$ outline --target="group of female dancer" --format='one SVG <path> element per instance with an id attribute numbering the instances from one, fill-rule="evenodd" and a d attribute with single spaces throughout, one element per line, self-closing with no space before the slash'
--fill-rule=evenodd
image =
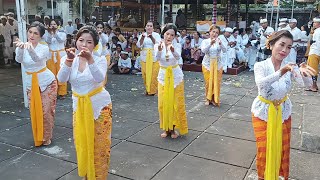
<path id="1" fill-rule="evenodd" d="M 24 65 L 26 72 L 27 93 L 30 100 L 30 110 L 35 146 L 47 145 L 51 144 L 58 85 L 69 82 L 72 87 L 74 136 L 78 165 L 78 174 L 85 179 L 106 179 L 108 174 L 110 155 L 112 119 L 112 102 L 109 94 L 105 89 L 105 79 L 107 71 L 107 63 L 105 54 L 95 52 L 104 48 L 101 33 L 93 26 L 83 26 L 76 35 L 76 48 L 72 48 L 62 51 L 62 47 L 51 45 L 55 42 L 59 42 L 63 38 L 56 32 L 50 30 L 47 40 L 49 46 L 39 43 L 45 33 L 45 28 L 40 22 L 33 22 L 28 30 L 28 42 L 21 42 L 18 38 L 15 42 L 17 46 L 16 53 L 16 60 Z M 259 179 L 276 179 L 280 175 L 288 180 L 289 168 L 290 133 L 291 123 L 291 103 L 287 95 L 291 88 L 291 79 L 299 79 L 306 83 L 310 82 L 310 76 L 314 74 L 314 70 L 302 62 L 299 68 L 296 64 L 284 64 L 283 59 L 288 55 L 294 39 L 288 30 L 274 33 L 269 40 L 268 44 L 273 53 L 270 59 L 255 64 L 255 80 L 258 87 L 258 96 L 254 101 L 252 107 L 252 120 L 257 142 L 257 163 Z M 163 131 L 162 138 L 169 136 L 175 139 L 180 135 L 188 134 L 188 128 L 184 97 L 184 76 L 178 62 L 181 57 L 181 46 L 174 41 L 178 29 L 172 24 L 167 24 L 162 31 L 163 40 L 158 33 L 153 32 L 153 22 L 148 22 L 145 28 L 146 32 L 140 35 L 138 45 L 142 50 L 141 54 L 142 62 L 142 72 L 147 95 L 158 94 L 158 106 L 160 122 L 160 127 Z M 202 68 L 205 81 L 206 97 L 205 105 L 220 106 L 220 87 L 222 75 L 222 64 L 219 52 L 227 50 L 218 38 L 220 31 L 218 26 L 210 26 L 210 38 L 203 41 L 201 46 L 204 56 Z M 56 71 L 49 70 L 53 62 L 59 62 L 55 67 Z M 67 55 L 61 58 L 62 52 Z"/>

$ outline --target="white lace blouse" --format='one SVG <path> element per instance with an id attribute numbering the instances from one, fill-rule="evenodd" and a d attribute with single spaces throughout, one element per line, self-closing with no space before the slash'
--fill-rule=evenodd
<path id="1" fill-rule="evenodd" d="M 218 67 L 219 69 L 222 68 L 223 64 L 222 59 L 220 56 L 221 51 L 226 52 L 226 49 L 222 43 L 220 46 L 218 42 L 215 42 L 215 44 L 211 45 L 211 40 L 210 38 L 202 41 L 201 48 L 202 52 L 206 54 L 205 55 L 203 59 L 202 64 L 206 69 L 210 71 L 210 62 L 212 58 L 217 57 L 218 63 Z"/>
<path id="2" fill-rule="evenodd" d="M 179 43 L 175 43 L 174 46 L 174 50 L 173 54 L 169 48 L 168 51 L 169 59 L 167 62 L 166 57 L 166 50 L 167 48 L 164 44 L 162 51 L 158 51 L 158 48 L 159 44 L 155 44 L 154 46 L 154 50 L 156 54 L 156 58 L 159 62 L 160 66 L 158 77 L 158 82 L 164 85 L 164 81 L 165 75 L 166 70 L 160 67 L 162 67 L 175 66 L 174 69 L 173 67 L 174 81 L 174 88 L 180 84 L 183 80 L 184 75 L 180 67 L 181 66 L 176 66 L 177 65 L 179 64 L 179 60 L 181 56 L 181 46 Z"/>
<path id="3" fill-rule="evenodd" d="M 152 49 L 155 47 L 153 46 L 161 41 L 161 38 L 159 34 L 155 32 L 152 32 L 152 36 L 153 36 L 155 40 L 155 44 L 154 44 L 153 43 L 151 39 L 152 38 L 146 37 L 144 39 L 143 44 L 140 44 L 140 39 L 142 38 L 142 34 L 140 35 L 137 43 L 137 47 L 142 49 L 140 53 L 140 57 L 143 62 L 146 62 L 147 51 L 143 49 L 146 48 L 152 48 Z M 154 62 L 158 61 L 157 60 L 155 57 L 156 54 L 153 51 L 152 54 L 153 52 Z"/>
<path id="4" fill-rule="evenodd" d="M 61 61 L 61 68 L 58 74 L 58 78 L 59 82 L 65 82 L 69 81 L 72 87 L 72 91 L 77 93 L 81 95 L 85 95 L 93 90 L 103 86 L 103 84 L 107 70 L 107 63 L 104 59 L 97 56 L 93 56 L 95 62 L 91 65 L 87 65 L 83 72 L 78 72 L 79 64 L 79 57 L 76 57 L 71 67 L 69 67 L 65 64 L 66 56 L 64 56 Z M 97 120 L 99 116 L 102 109 L 106 106 L 111 103 L 110 93 L 104 89 L 103 91 L 91 97 L 92 105 L 94 113 L 94 119 Z M 77 108 L 77 104 L 78 98 L 73 96 L 73 111 L 75 112 Z"/>
<path id="5" fill-rule="evenodd" d="M 54 34 L 53 35 L 46 32 L 45 36 L 45 40 L 48 45 L 50 50 L 53 51 L 64 50 L 65 47 L 66 35 L 64 32 L 57 32 Z M 60 51 L 60 57 L 62 57 L 66 55 L 66 52 L 64 51 Z M 56 56 L 57 58 L 56 51 L 54 57 L 54 62 L 56 63 L 57 61 Z"/>
<path id="6" fill-rule="evenodd" d="M 270 57 L 266 60 L 261 62 L 257 62 L 254 67 L 255 81 L 258 88 L 258 95 L 260 95 L 264 98 L 272 101 L 276 100 L 280 100 L 287 96 L 291 89 L 292 83 L 291 79 L 293 79 L 297 82 L 299 86 L 309 86 L 312 82 L 311 78 L 302 77 L 297 66 L 294 70 L 298 76 L 294 77 L 291 72 L 288 72 L 282 76 L 279 70 L 275 72 L 273 64 Z M 251 110 L 254 116 L 267 122 L 268 116 L 268 111 L 269 105 L 259 100 L 258 96 L 253 102 Z M 292 111 L 292 105 L 289 97 L 282 105 L 282 120 L 284 121 L 288 119 L 291 115 Z M 281 67 L 285 66 L 285 61 L 282 61 Z"/>
<path id="7" fill-rule="evenodd" d="M 23 64 L 24 67 L 26 72 L 36 72 L 46 67 L 46 62 L 50 57 L 49 49 L 48 46 L 38 43 L 38 45 L 33 49 L 25 50 L 27 49 L 22 49 L 18 47 L 16 49 L 16 61 Z M 44 72 L 38 73 L 38 79 L 41 92 L 43 92 L 47 87 L 49 85 L 55 80 L 55 77 L 53 73 L 48 69 L 47 68 Z M 26 81 L 26 85 L 27 89 L 31 90 L 32 80 L 32 75 L 25 74 Z"/>

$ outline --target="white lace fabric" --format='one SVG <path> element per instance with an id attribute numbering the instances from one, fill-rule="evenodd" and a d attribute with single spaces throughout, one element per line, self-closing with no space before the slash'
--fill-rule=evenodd
<path id="1" fill-rule="evenodd" d="M 107 65 L 106 61 L 102 58 L 94 56 L 95 63 L 91 64 L 92 65 L 87 65 L 83 72 L 78 72 L 79 64 L 79 58 L 77 57 L 75 58 L 73 63 L 71 67 L 66 66 L 64 62 L 66 58 L 66 56 L 62 58 L 61 68 L 58 74 L 58 81 L 63 82 L 69 81 L 72 87 L 72 91 L 82 95 L 88 94 L 90 92 L 102 86 L 103 86 L 103 81 L 105 77 L 107 70 Z M 90 98 L 92 103 L 92 107 L 94 112 L 94 119 L 97 120 L 99 116 L 102 109 L 106 106 L 111 103 L 110 93 L 104 89 L 103 91 L 91 97 Z M 73 103 L 73 111 L 76 112 L 77 106 L 78 98 L 73 96 L 72 95 Z"/>
<path id="2" fill-rule="evenodd" d="M 255 81 L 258 88 L 258 95 L 260 95 L 264 98 L 271 101 L 278 100 L 282 99 L 290 93 L 292 87 L 292 83 L 291 79 L 295 79 L 299 86 L 305 86 L 310 83 L 310 78 L 302 78 L 299 71 L 298 66 L 295 70 L 299 76 L 294 77 L 291 72 L 288 72 L 282 76 L 279 70 L 275 72 L 273 64 L 270 58 L 266 60 L 261 62 L 257 62 L 254 67 Z M 269 105 L 259 100 L 258 96 L 253 102 L 252 106 L 251 111 L 255 117 L 257 117 L 262 120 L 267 121 L 268 117 L 268 111 Z M 285 102 L 281 104 L 282 110 L 282 120 L 283 122 L 291 116 L 292 112 L 292 104 L 289 97 Z M 281 67 L 285 66 L 285 61 L 282 62 Z"/>
<path id="3" fill-rule="evenodd" d="M 43 45 L 39 43 L 34 49 L 30 49 L 28 50 L 17 47 L 15 53 L 16 51 L 16 61 L 23 64 L 24 67 L 26 72 L 36 72 L 46 67 L 46 61 L 49 59 L 50 55 L 48 46 L 44 45 Z M 53 73 L 48 69 L 44 70 L 46 71 L 37 74 L 38 78 L 39 86 L 42 93 L 47 87 L 49 85 L 55 80 L 55 77 Z M 25 74 L 26 82 L 25 80 L 27 89 L 31 90 L 32 80 L 32 75 Z"/>
<path id="4" fill-rule="evenodd" d="M 174 55 L 170 50 L 168 51 L 169 59 L 167 62 L 166 57 L 166 49 L 165 44 L 162 51 L 158 51 L 158 48 L 159 44 L 155 44 L 154 46 L 154 50 L 156 54 L 156 57 L 159 62 L 160 66 L 159 74 L 158 75 L 158 82 L 163 85 L 164 85 L 164 81 L 166 69 L 162 68 L 161 67 L 175 66 L 177 66 L 173 68 L 174 82 L 174 88 L 180 84 L 183 80 L 184 75 L 180 67 L 179 65 L 178 67 L 180 56 L 181 58 L 181 45 L 177 43 L 176 43 L 174 48 L 175 50 Z"/>
<path id="5" fill-rule="evenodd" d="M 211 59 L 216 58 L 217 58 L 218 64 L 218 69 L 222 68 L 223 66 L 222 58 L 220 57 L 221 51 L 226 51 L 225 47 L 223 46 L 224 45 L 220 46 L 217 41 L 214 45 L 211 45 L 211 39 L 206 39 L 202 41 L 201 48 L 202 52 L 206 54 L 205 55 L 203 59 L 202 64 L 206 69 L 210 71 L 210 63 Z"/>
<path id="6" fill-rule="evenodd" d="M 137 47 L 142 49 L 140 53 L 140 55 L 141 61 L 146 62 L 147 50 L 143 48 L 151 48 L 152 50 L 152 54 L 154 58 L 153 61 L 155 62 L 158 60 L 155 57 L 156 54 L 155 54 L 153 50 L 154 46 L 153 42 L 152 42 L 151 38 L 147 37 L 145 37 L 142 45 L 140 45 L 140 40 L 142 36 L 142 34 L 141 34 L 138 39 L 137 46 Z M 161 38 L 159 34 L 155 32 L 152 32 L 152 36 L 155 38 L 155 42 L 156 44 L 160 42 L 161 40 Z"/>

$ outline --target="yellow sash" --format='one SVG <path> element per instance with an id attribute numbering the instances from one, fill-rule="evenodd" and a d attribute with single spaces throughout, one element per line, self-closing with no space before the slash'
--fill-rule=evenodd
<path id="1" fill-rule="evenodd" d="M 218 65 L 217 58 L 214 58 L 214 59 L 210 61 L 210 73 L 209 84 L 207 96 L 207 99 L 211 101 L 212 99 L 212 95 L 215 94 L 214 99 L 215 97 L 214 101 L 218 103 L 219 100 L 217 94 L 218 96 Z"/>
<path id="2" fill-rule="evenodd" d="M 95 180 L 94 156 L 94 114 L 90 97 L 95 95 L 99 93 L 105 89 L 103 87 L 99 87 L 85 95 L 80 95 L 73 91 L 73 96 L 78 98 L 77 108 L 76 113 L 76 120 L 74 128 L 75 140 L 76 151 L 78 164 L 78 173 L 81 178 L 87 175 L 88 180 Z"/>
<path id="3" fill-rule="evenodd" d="M 44 71 L 48 69 L 46 67 L 36 72 L 25 72 L 29 75 L 32 75 L 31 93 L 30 104 L 30 111 L 31 117 L 32 129 L 35 146 L 41 146 L 43 142 L 43 117 L 42 102 L 39 84 L 38 79 L 38 73 L 44 72 Z"/>
<path id="4" fill-rule="evenodd" d="M 60 61 L 61 59 L 60 52 L 66 51 L 63 49 L 55 51 L 50 50 L 51 54 L 51 60 L 47 61 L 47 66 L 55 75 L 56 76 L 60 69 Z M 55 64 L 54 60 L 54 56 L 55 52 L 57 55 L 56 57 L 57 61 Z M 57 66 L 55 65 L 56 63 L 57 65 Z"/>
<path id="5" fill-rule="evenodd" d="M 281 104 L 285 101 L 287 100 L 287 96 L 280 100 L 272 101 L 266 99 L 261 96 L 257 97 L 263 102 L 269 104 L 268 113 L 267 131 L 266 160 L 265 179 L 268 180 L 278 180 L 281 163 L 282 149 L 282 109 Z"/>
<path id="6" fill-rule="evenodd" d="M 162 67 L 161 68 L 166 70 L 165 75 L 164 89 L 163 98 L 163 102 L 162 100 L 163 106 L 163 126 L 162 128 L 166 131 L 173 130 L 174 112 L 174 111 L 177 107 L 177 105 L 175 101 L 174 100 L 174 81 L 173 68 L 175 68 L 179 66 L 177 65 L 174 66 Z"/>
<path id="7" fill-rule="evenodd" d="M 151 48 L 145 48 L 142 50 L 146 50 L 147 51 L 146 60 L 146 89 L 148 93 L 150 92 L 151 84 L 152 77 L 153 65 L 153 58 L 154 60 L 152 53 L 153 49 Z"/>

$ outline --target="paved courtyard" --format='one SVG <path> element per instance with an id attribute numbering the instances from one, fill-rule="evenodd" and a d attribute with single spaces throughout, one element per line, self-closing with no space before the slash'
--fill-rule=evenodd
<path id="1" fill-rule="evenodd" d="M 221 93 L 221 108 L 216 108 L 204 106 L 204 86 L 202 74 L 194 72 L 185 72 L 185 93 L 187 114 L 189 126 L 189 135 L 174 140 L 160 138 L 160 133 L 157 108 L 157 96 L 151 97 L 144 96 L 144 88 L 141 76 L 131 75 L 118 75 L 108 74 L 107 90 L 111 93 L 113 104 L 113 119 L 111 161 L 108 180 L 124 180 L 128 179 L 141 180 L 151 179 L 156 180 L 229 180 L 256 179 L 255 160 L 256 153 L 254 133 L 252 128 L 250 106 L 257 93 L 252 72 L 244 72 L 237 76 L 224 75 Z M 76 158 L 72 134 L 72 104 L 70 95 L 64 100 L 58 100 L 56 114 L 53 143 L 49 146 L 34 148 L 29 115 L 29 110 L 24 108 L 23 101 L 21 75 L 19 67 L 9 69 L 0 69 L 0 179 L 7 180 L 78 180 Z M 293 180 L 315 180 L 320 179 L 320 153 L 311 152 L 301 147 L 301 125 L 305 118 L 312 112 L 315 119 L 320 120 L 320 94 L 305 92 L 300 88 L 294 88 L 290 96 L 293 103 L 293 117 L 291 147 L 290 175 Z"/>

